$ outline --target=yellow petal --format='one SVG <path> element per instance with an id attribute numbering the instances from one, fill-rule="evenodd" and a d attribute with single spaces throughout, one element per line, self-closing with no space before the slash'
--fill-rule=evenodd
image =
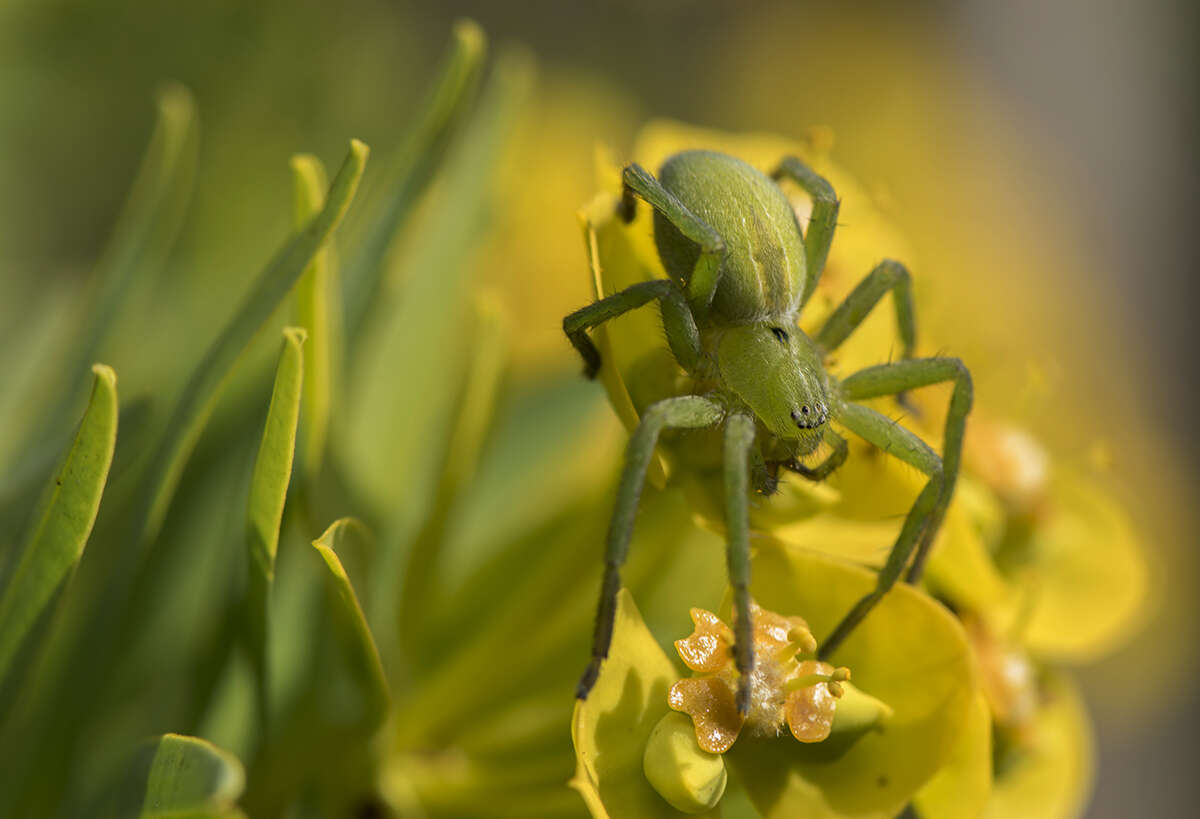
<path id="1" fill-rule="evenodd" d="M 839 684 L 843 692 L 838 700 L 830 736 L 836 737 L 840 734 L 856 735 L 872 729 L 882 729 L 895 713 L 886 703 L 864 692 L 848 681 L 844 681 Z"/>
<path id="2" fill-rule="evenodd" d="M 1052 676 L 1047 680 L 1042 705 L 1034 718 L 1033 732 L 1029 745 L 1014 762 L 996 776 L 991 797 L 983 814 L 986 819 L 1009 819 L 1016 816 L 1025 819 L 1070 819 L 1080 814 L 1090 790 L 1093 764 L 1091 733 L 1086 711 L 1073 684 L 1063 676 Z"/>
<path id="3" fill-rule="evenodd" d="M 1038 657 L 1070 662 L 1087 662 L 1109 652 L 1137 628 L 1144 617 L 1148 570 L 1137 535 L 1120 503 L 1089 479 L 1060 469 L 1052 485 L 1046 518 L 1035 527 L 1030 545 L 1031 560 L 1016 578 L 1025 588 L 1029 596 L 992 615 L 992 626 L 1001 633 L 1014 634 Z"/>
<path id="4" fill-rule="evenodd" d="M 650 404 L 672 393 L 662 385 L 672 386 L 681 372 L 664 340 L 659 309 L 656 304 L 650 304 L 605 322 L 591 333 L 603 361 L 598 374 L 612 405 L 623 423 L 631 431 L 636 427 L 641 412 Z M 580 212 L 586 250 L 594 281 L 596 299 L 611 295 L 637 282 L 659 277 L 658 271 L 648 267 L 638 257 L 632 245 L 633 229 L 615 218 L 616 195 L 602 192 Z M 661 488 L 665 481 L 666 465 L 659 458 L 652 463 L 648 476 L 653 484 Z"/>
<path id="5" fill-rule="evenodd" d="M 946 764 L 916 795 L 914 802 L 922 819 L 978 819 L 987 805 L 992 789 L 992 726 L 990 710 L 983 694 L 977 694 L 961 736 Z"/>
<path id="6" fill-rule="evenodd" d="M 829 661 L 852 668 L 856 685 L 889 705 L 894 713 L 880 729 L 843 740 L 836 735 L 816 745 L 743 737 L 726 756 L 760 812 L 767 817 L 890 817 L 899 812 L 918 789 L 946 762 L 960 735 L 976 689 L 970 650 L 958 621 L 946 609 L 915 588 L 901 585 L 890 592 Z M 763 545 L 754 561 L 752 592 L 761 605 L 772 610 L 802 612 L 817 638 L 827 635 L 852 605 L 875 586 L 874 573 L 804 550 Z"/>
<path id="7" fill-rule="evenodd" d="M 684 714 L 669 712 L 656 725 L 647 743 L 643 760 L 644 772 L 648 781 L 666 801 L 681 812 L 692 814 L 705 812 L 715 807 L 724 793 L 727 781 L 727 774 L 723 758 L 718 754 L 709 753 L 699 748 L 696 741 L 692 723 Z"/>
<path id="8" fill-rule="evenodd" d="M 611 649 L 597 682 L 587 699 L 576 703 L 572 723 L 572 735 L 577 761 L 576 773 L 569 784 L 581 794 L 593 817 L 600 819 L 650 819 L 679 816 L 646 781 L 643 769 L 644 748 L 654 727 L 668 710 L 666 702 L 668 689 L 677 676 L 674 667 L 646 627 L 628 590 L 621 590 L 618 600 L 618 610 Z"/>

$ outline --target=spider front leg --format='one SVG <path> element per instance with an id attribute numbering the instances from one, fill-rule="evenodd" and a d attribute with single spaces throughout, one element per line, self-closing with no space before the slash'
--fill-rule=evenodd
<path id="1" fill-rule="evenodd" d="M 568 315 L 563 321 L 563 330 L 584 361 L 586 378 L 594 378 L 601 365 L 600 354 L 585 331 L 604 322 L 628 312 L 656 299 L 660 302 L 662 319 L 668 343 L 675 358 L 686 371 L 692 372 L 698 363 L 700 355 L 700 340 L 695 318 L 680 289 L 671 281 L 664 279 L 640 282 Z"/>
<path id="2" fill-rule="evenodd" d="M 617 212 L 626 223 L 633 221 L 636 208 L 635 194 L 643 199 L 681 233 L 699 247 L 700 252 L 686 285 L 688 301 L 697 316 L 706 314 L 716 291 L 726 250 L 724 241 L 714 229 L 691 211 L 648 172 L 633 162 L 623 170 L 623 194 Z"/>
<path id="3" fill-rule="evenodd" d="M 713 426 L 721 421 L 724 411 L 720 406 L 700 396 L 684 396 L 662 400 L 650 406 L 643 415 L 628 444 L 625 462 L 618 487 L 615 506 L 606 541 L 605 566 L 594 631 L 592 657 L 577 686 L 576 698 L 585 699 L 595 683 L 603 660 L 607 657 L 613 634 L 620 581 L 620 570 L 625 561 L 647 470 L 661 431 L 668 428 L 691 429 Z"/>
<path id="4" fill-rule="evenodd" d="M 734 415 L 728 419 L 725 430 L 723 450 L 725 485 L 728 572 L 733 593 L 734 617 L 734 657 L 739 676 L 736 702 L 739 711 L 744 717 L 749 711 L 751 690 L 750 677 L 754 664 L 751 611 L 748 493 L 749 489 L 749 457 L 755 436 L 755 423 L 748 415 Z"/>
<path id="5" fill-rule="evenodd" d="M 859 404 L 847 403 L 839 409 L 839 419 L 846 427 L 883 450 L 929 475 L 930 480 L 918 496 L 878 577 L 875 589 L 858 602 L 821 646 L 819 654 L 823 659 L 832 653 L 900 577 L 915 549 L 906 579 L 912 584 L 919 580 L 931 547 L 953 494 L 960 465 L 966 421 L 972 405 L 973 389 L 970 373 L 959 359 L 939 357 L 904 361 L 867 368 L 847 378 L 842 384 L 842 397 L 852 400 L 892 395 L 911 389 L 952 381 L 954 385 L 944 429 L 943 454 L 941 458 L 913 433 L 877 412 Z"/>
<path id="6" fill-rule="evenodd" d="M 848 456 L 849 450 L 847 441 L 827 426 L 824 431 L 823 438 L 833 449 L 829 456 L 815 467 L 807 467 L 794 458 L 785 464 L 786 468 L 811 481 L 818 482 L 825 480 L 830 475 L 843 465 Z"/>

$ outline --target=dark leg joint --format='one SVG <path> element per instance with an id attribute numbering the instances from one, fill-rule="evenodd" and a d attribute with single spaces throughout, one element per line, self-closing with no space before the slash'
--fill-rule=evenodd
<path id="1" fill-rule="evenodd" d="M 636 213 L 636 199 L 633 191 L 627 184 L 623 188 L 622 196 L 617 206 L 616 211 L 617 215 L 624 223 L 629 224 L 634 220 Z"/>
<path id="2" fill-rule="evenodd" d="M 588 665 L 580 679 L 577 685 L 575 697 L 580 700 L 585 700 L 597 681 L 601 665 L 604 658 L 594 657 Z"/>
<path id="3" fill-rule="evenodd" d="M 599 352 L 584 329 L 571 329 L 575 313 L 566 317 L 563 322 L 564 330 L 569 340 L 583 359 L 584 364 L 583 373 L 586 378 L 591 379 L 595 378 L 602 364 Z"/>

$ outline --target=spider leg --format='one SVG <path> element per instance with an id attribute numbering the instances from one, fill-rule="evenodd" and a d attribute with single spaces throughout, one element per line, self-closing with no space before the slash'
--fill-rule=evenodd
<path id="1" fill-rule="evenodd" d="M 724 414 L 720 406 L 700 396 L 683 396 L 662 400 L 650 406 L 643 415 L 627 446 L 625 462 L 618 487 L 615 506 L 606 541 L 605 566 L 595 625 L 591 660 L 577 686 L 576 697 L 584 700 L 595 684 L 603 660 L 607 657 L 613 633 L 620 582 L 620 570 L 625 561 L 647 470 L 661 431 L 667 428 L 698 428 L 712 426 L 720 422 Z"/>
<path id="2" fill-rule="evenodd" d="M 865 319 L 887 292 L 892 291 L 898 332 L 902 346 L 901 359 L 911 359 L 914 350 L 916 332 L 910 273 L 904 265 L 892 260 L 884 260 L 871 271 L 835 310 L 817 336 L 816 341 L 828 353 L 840 346 Z M 903 391 L 896 393 L 897 404 L 916 416 L 920 414 Z"/>
<path id="3" fill-rule="evenodd" d="M 748 457 L 754 441 L 755 428 L 753 419 L 746 415 L 733 415 L 726 423 L 723 448 L 725 485 L 728 572 L 733 593 L 734 617 L 734 657 L 739 676 L 737 699 L 738 710 L 743 715 L 748 714 L 751 694 L 749 677 L 754 665 L 750 591 L 750 561 L 748 499 L 749 477 Z"/>
<path id="4" fill-rule="evenodd" d="M 840 203 L 830 183 L 797 158 L 789 156 L 783 159 L 770 176 L 775 180 L 787 178 L 799 185 L 812 198 L 812 211 L 808 226 L 804 233 L 806 264 L 806 281 L 800 306 L 807 302 L 816 288 L 824 268 L 835 230 Z"/>
<path id="5" fill-rule="evenodd" d="M 905 520 L 899 535 L 878 575 L 875 589 L 858 601 L 820 646 L 817 657 L 824 659 L 831 655 L 900 577 L 934 509 L 943 481 L 942 464 L 936 453 L 915 435 L 876 411 L 858 404 L 848 404 L 841 408 L 838 420 L 856 434 L 929 475 L 930 479 L 916 499 Z"/>
<path id="6" fill-rule="evenodd" d="M 786 468 L 809 480 L 816 482 L 822 481 L 843 465 L 848 456 L 849 449 L 846 440 L 826 426 L 823 434 L 824 440 L 833 447 L 833 452 L 824 460 L 815 467 L 808 467 L 794 459 L 784 464 Z"/>
<path id="7" fill-rule="evenodd" d="M 623 170 L 623 193 L 617 214 L 628 223 L 634 218 L 636 203 L 635 194 L 643 199 L 686 237 L 698 245 L 700 253 L 686 285 L 688 301 L 697 317 L 706 314 L 717 289 L 726 248 L 724 241 L 713 228 L 697 216 L 664 187 L 656 178 L 636 163 L 632 163 Z"/>
<path id="8" fill-rule="evenodd" d="M 910 557 L 915 552 L 905 580 L 911 583 L 919 581 L 931 547 L 953 494 L 960 465 L 966 420 L 972 405 L 973 389 L 970 373 L 960 360 L 955 358 L 925 358 L 874 366 L 851 376 L 842 383 L 842 395 L 849 400 L 874 398 L 952 380 L 954 386 L 944 431 L 943 454 L 941 458 L 913 433 L 871 409 L 850 402 L 840 408 L 839 420 L 858 435 L 930 476 L 930 480 L 918 496 L 904 523 L 899 536 L 878 578 L 876 588 L 856 604 L 821 647 L 820 656 L 831 654 L 900 577 Z"/>
<path id="9" fill-rule="evenodd" d="M 953 494 L 960 465 L 967 417 L 973 404 L 973 385 L 970 372 L 960 359 L 948 357 L 936 357 L 904 361 L 867 368 L 847 378 L 842 384 L 843 394 L 851 400 L 869 398 L 902 393 L 907 390 L 948 382 L 954 384 L 944 428 L 942 461 L 944 478 L 943 488 L 928 529 L 923 536 L 915 558 L 906 579 L 910 582 L 919 581 L 933 540 Z"/>
<path id="10" fill-rule="evenodd" d="M 663 325 L 672 353 L 681 366 L 691 373 L 698 363 L 700 355 L 700 340 L 695 318 L 682 292 L 676 284 L 666 279 L 656 279 L 638 283 L 587 306 L 565 317 L 563 321 L 564 331 L 583 359 L 585 376 L 593 379 L 601 366 L 600 354 L 586 331 L 608 320 L 628 312 L 656 299 L 660 302 Z"/>
<path id="11" fill-rule="evenodd" d="M 816 337 L 817 343 L 827 352 L 831 352 L 841 345 L 863 321 L 885 294 L 892 291 L 897 324 L 902 346 L 902 359 L 912 358 L 916 334 L 910 274 L 904 264 L 891 260 L 885 260 L 874 268 L 833 312 Z"/>

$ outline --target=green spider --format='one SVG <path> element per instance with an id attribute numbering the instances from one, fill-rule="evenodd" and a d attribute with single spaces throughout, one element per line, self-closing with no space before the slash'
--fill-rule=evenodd
<path id="1" fill-rule="evenodd" d="M 781 467 L 820 482 L 845 462 L 849 445 L 829 426 L 831 420 L 926 474 L 929 480 L 916 499 L 871 593 L 860 600 L 819 647 L 820 658 L 829 657 L 907 569 L 907 582 L 917 582 L 954 490 L 973 391 L 970 373 L 959 359 L 944 357 L 914 359 L 915 333 L 910 277 L 904 265 L 888 259 L 875 267 L 830 317 L 814 339 L 797 327 L 799 313 L 816 288 L 833 238 L 839 204 L 831 184 L 794 157 L 784 158 L 769 178 L 735 157 L 708 151 L 684 151 L 666 159 L 656 179 L 635 163 L 625 168 L 618 217 L 631 223 L 638 196 L 653 208 L 656 249 L 670 278 L 640 282 L 565 317 L 563 329 L 584 360 L 586 376 L 595 377 L 603 363 L 586 330 L 656 300 L 671 353 L 689 378 L 680 393 L 646 407 L 629 442 L 606 544 L 605 566 L 590 661 L 575 694 L 583 700 L 594 685 L 612 639 L 620 577 L 648 467 L 662 431 L 723 428 L 722 441 L 708 457 L 723 463 L 728 571 L 733 592 L 735 665 L 739 673 L 738 709 L 746 714 L 750 701 L 749 676 L 754 666 L 750 612 L 749 491 L 773 494 Z M 871 367 L 839 380 L 826 371 L 823 360 L 848 338 L 888 291 L 892 293 L 904 359 Z M 942 382 L 953 382 L 941 457 L 911 431 L 856 401 L 891 395 Z M 812 198 L 812 216 L 806 232 L 801 230 L 793 207 L 776 181 L 790 179 Z M 833 452 L 815 467 L 804 466 L 799 460 L 814 453 L 824 441 Z M 674 441 L 679 448 L 705 445 L 694 438 Z"/>

